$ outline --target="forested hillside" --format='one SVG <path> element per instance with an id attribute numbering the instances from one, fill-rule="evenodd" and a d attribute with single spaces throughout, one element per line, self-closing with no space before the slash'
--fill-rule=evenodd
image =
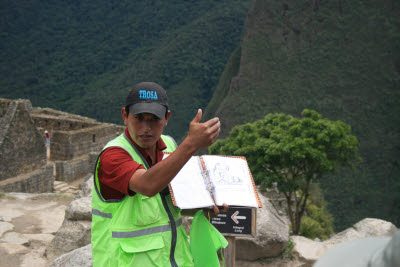
<path id="1" fill-rule="evenodd" d="M 374 217 L 391 221 L 400 227 L 400 9 L 400 5 L 394 1 L 293 0 L 295 1 L 261 0 L 255 2 L 251 9 L 245 26 L 244 39 L 241 46 L 232 53 L 213 98 L 207 108 L 207 116 L 217 115 L 221 118 L 225 137 L 234 125 L 257 120 L 269 113 L 281 112 L 297 116 L 306 108 L 315 110 L 331 120 L 340 120 L 350 125 L 353 133 L 360 141 L 360 151 L 363 161 L 356 170 L 345 169 L 323 179 L 321 185 L 335 220 L 336 230 L 341 230 L 366 217 Z"/>
<path id="2" fill-rule="evenodd" d="M 239 45 L 244 23 L 250 6 L 250 0 L 228 0 L 218 1 L 206 0 L 186 1 L 138 0 L 134 1 L 120 0 L 84 0 L 78 1 L 17 0 L 0 2 L 0 31 L 1 35 L 0 48 L 0 96 L 8 98 L 29 98 L 34 106 L 49 107 L 94 118 L 106 122 L 122 123 L 120 109 L 124 104 L 127 91 L 136 83 L 142 81 L 154 81 L 164 86 L 168 92 L 173 113 L 173 119 L 166 130 L 178 139 L 187 131 L 188 123 L 196 113 L 197 108 L 206 106 L 214 91 L 220 75 L 232 51 Z"/>

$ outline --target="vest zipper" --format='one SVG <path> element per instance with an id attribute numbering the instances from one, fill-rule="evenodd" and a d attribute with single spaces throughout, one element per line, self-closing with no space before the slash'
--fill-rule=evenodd
<path id="1" fill-rule="evenodd" d="M 174 255 L 176 245 L 177 237 L 177 233 L 176 224 L 172 214 L 167 204 L 166 200 L 166 196 L 160 194 L 162 201 L 164 207 L 166 211 L 170 221 L 171 227 L 171 232 L 172 236 L 171 241 L 170 262 L 172 266 L 173 267 L 178 267 L 178 266 L 175 260 Z"/>

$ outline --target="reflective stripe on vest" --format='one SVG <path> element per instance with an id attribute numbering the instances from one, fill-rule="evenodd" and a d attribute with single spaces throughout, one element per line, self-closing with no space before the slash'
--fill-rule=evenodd
<path id="1" fill-rule="evenodd" d="M 106 213 L 99 211 L 101 210 L 96 209 L 92 209 L 92 215 L 96 215 L 106 218 L 110 218 L 110 219 L 112 218 L 112 214 L 110 213 Z"/>
<path id="2" fill-rule="evenodd" d="M 162 232 L 171 231 L 171 225 L 161 225 L 163 226 L 158 226 L 141 230 L 125 232 L 112 232 L 112 237 L 115 238 L 126 238 L 142 236 L 158 233 Z M 176 221 L 176 227 L 182 225 L 182 218 L 180 218 L 180 219 Z"/>

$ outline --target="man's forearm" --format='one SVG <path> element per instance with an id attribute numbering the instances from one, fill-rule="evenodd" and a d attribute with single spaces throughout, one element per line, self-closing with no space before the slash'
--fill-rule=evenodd
<path id="1" fill-rule="evenodd" d="M 192 156 L 193 156 L 197 149 L 191 144 L 189 139 L 187 137 L 178 148 L 165 159 L 159 162 L 151 168 L 146 171 L 135 172 L 130 180 L 129 184 L 129 188 L 134 191 L 141 194 L 151 197 L 158 193 L 170 183 L 172 179 L 176 176 L 181 169 Z"/>

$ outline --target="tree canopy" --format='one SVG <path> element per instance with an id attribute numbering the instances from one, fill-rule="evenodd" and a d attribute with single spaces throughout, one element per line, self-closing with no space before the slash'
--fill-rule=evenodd
<path id="1" fill-rule="evenodd" d="M 315 111 L 306 109 L 302 113 L 303 118 L 300 119 L 286 114 L 268 114 L 264 119 L 234 127 L 227 138 L 216 142 L 208 151 L 212 154 L 217 154 L 245 156 L 248 161 L 256 183 L 264 187 L 271 187 L 275 182 L 279 190 L 284 193 L 288 204 L 288 211 L 293 231 L 298 234 L 301 221 L 309 195 L 309 190 L 311 182 L 318 182 L 325 174 L 333 172 L 337 166 L 350 166 L 361 160 L 358 153 L 359 143 L 356 137 L 352 135 L 350 126 L 340 121 L 332 121 L 325 118 Z"/>

